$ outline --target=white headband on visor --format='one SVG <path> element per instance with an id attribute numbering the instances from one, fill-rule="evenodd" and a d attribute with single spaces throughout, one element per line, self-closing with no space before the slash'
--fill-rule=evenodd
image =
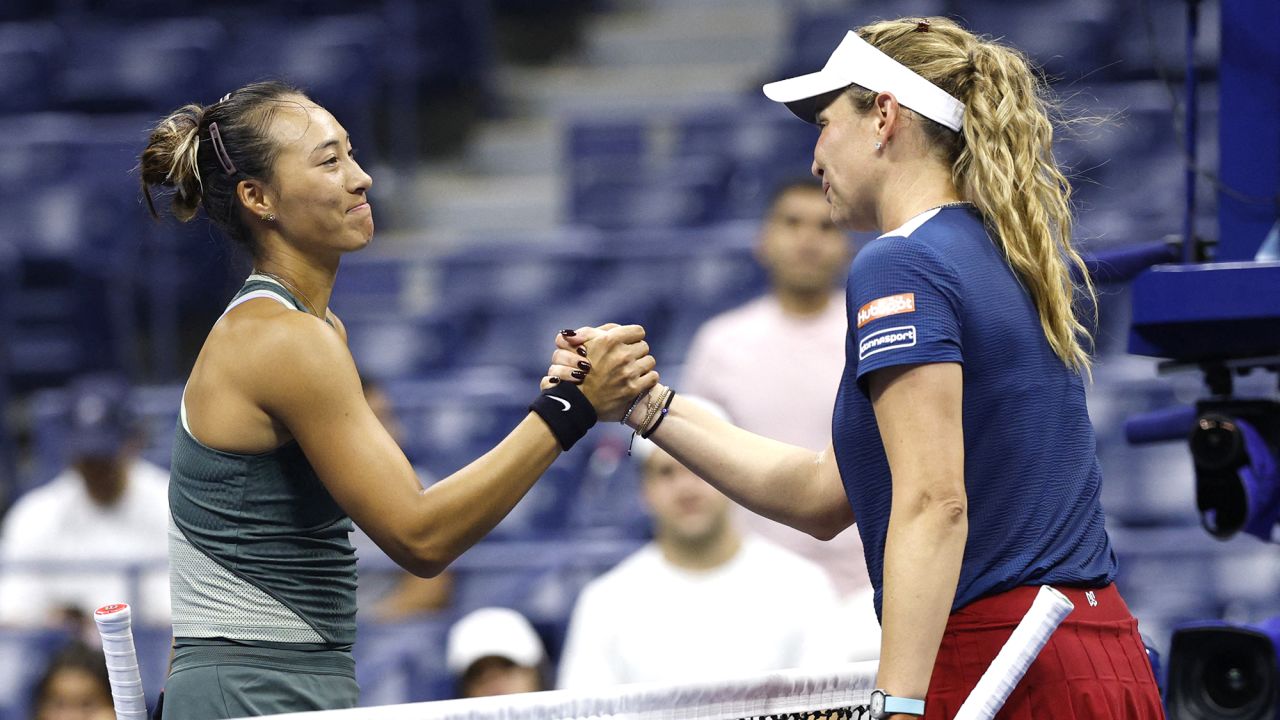
<path id="1" fill-rule="evenodd" d="M 819 96 L 856 84 L 872 92 L 891 92 L 900 104 L 956 132 L 961 131 L 965 106 L 951 95 L 864 40 L 853 31 L 849 31 L 820 71 L 763 85 L 764 94 L 772 101 L 783 103 L 802 120 L 813 123 L 817 112 L 816 100 Z"/>

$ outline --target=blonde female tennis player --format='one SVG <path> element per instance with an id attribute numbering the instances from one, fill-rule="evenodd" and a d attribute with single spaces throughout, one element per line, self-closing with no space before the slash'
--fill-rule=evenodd
<path id="1" fill-rule="evenodd" d="M 201 207 L 212 221 L 253 257 L 255 270 L 210 332 L 192 370 L 183 397 L 172 462 L 170 552 L 175 654 L 165 689 L 165 719 L 191 720 L 349 707 L 358 701 L 351 647 L 355 639 L 355 557 L 347 536 L 353 519 L 391 558 L 418 575 L 433 576 L 486 534 L 520 500 L 551 462 L 599 419 L 619 419 L 631 399 L 658 381 L 639 326 L 615 327 L 602 334 L 575 360 L 601 372 L 579 387 L 549 379 L 524 420 L 489 453 L 424 491 L 407 459 L 366 404 L 341 322 L 327 306 L 342 256 L 367 246 L 375 232 L 368 192 L 372 181 L 356 161 L 348 134 L 333 116 L 298 90 L 276 82 L 244 86 L 211 106 L 186 105 L 158 122 L 141 157 L 141 179 L 150 205 L 152 186 L 173 188 L 172 211 L 181 220 L 190 220 Z"/>
<path id="2" fill-rule="evenodd" d="M 1072 246 L 1068 183 L 1052 157 L 1053 128 L 1037 75 L 1018 51 L 974 35 L 944 18 L 883 21 L 849 32 L 819 72 L 766 85 L 765 93 L 820 129 L 811 169 L 823 182 L 834 221 L 849 229 L 882 232 L 855 258 L 848 283 L 846 365 L 835 408 L 832 447 L 820 454 L 773 442 L 730 426 L 658 386 L 628 420 L 664 449 L 750 509 L 821 537 L 831 537 L 857 519 L 883 631 L 874 718 L 952 718 L 1044 584 L 1059 588 L 1076 605 L 997 716 L 1006 720 L 1146 720 L 1164 717 L 1153 674 L 1133 618 L 1113 583 L 1117 568 L 1098 498 L 1101 475 L 1081 377 L 1090 364 L 1072 302 L 1091 298 L 1091 288 L 1073 285 L 1070 267 L 1083 265 Z M 786 376 L 769 387 L 743 387 L 740 392 L 787 394 Z M 554 362 L 569 365 L 574 342 L 565 340 Z"/>

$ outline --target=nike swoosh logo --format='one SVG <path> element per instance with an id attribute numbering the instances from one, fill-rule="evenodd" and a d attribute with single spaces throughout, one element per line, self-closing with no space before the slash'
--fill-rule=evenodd
<path id="1" fill-rule="evenodd" d="M 549 395 L 549 398 L 563 404 L 562 412 L 567 412 L 571 409 L 571 404 L 566 400 L 555 396 Z"/>

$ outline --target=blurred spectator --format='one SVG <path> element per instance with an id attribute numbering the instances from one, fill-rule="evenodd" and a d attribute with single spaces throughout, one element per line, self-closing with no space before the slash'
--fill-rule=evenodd
<path id="1" fill-rule="evenodd" d="M 80 643 L 72 643 L 53 657 L 34 689 L 31 703 L 33 720 L 114 720 L 115 716 L 110 686 L 104 657 L 102 653 Z"/>
<path id="2" fill-rule="evenodd" d="M 673 682 L 840 662 L 846 658 L 840 640 L 829 624 L 837 609 L 836 592 L 820 567 L 757 536 L 740 534 L 734 519 L 730 500 L 649 441 L 636 439 L 633 452 L 642 459 L 642 495 L 653 522 L 654 540 L 584 588 L 573 611 L 560 664 L 559 686 L 570 690 L 636 682 Z"/>
<path id="3" fill-rule="evenodd" d="M 752 432 L 816 451 L 826 450 L 831 441 L 831 422 L 836 392 L 844 368 L 847 322 L 843 288 L 854 250 L 850 238 L 833 224 L 822 187 L 814 181 L 801 179 L 781 185 L 775 192 L 761 231 L 756 256 L 769 275 L 771 293 L 709 320 L 696 334 L 686 360 L 681 390 L 708 398 L 726 408 L 734 423 Z M 820 565 L 829 575 L 846 607 L 844 636 L 874 641 L 879 635 L 862 546 L 856 527 L 850 527 L 827 543 L 739 507 L 736 511 L 743 530 L 757 534 Z M 878 656 L 878 646 L 858 644 L 852 659 L 869 659 Z M 785 393 L 753 392 L 780 382 L 787 384 Z"/>
<path id="4" fill-rule="evenodd" d="M 706 321 L 692 341 L 680 387 L 683 392 L 702 396 L 724 407 L 737 425 L 752 432 L 820 452 L 831 443 L 831 425 L 835 396 L 844 366 L 847 325 L 843 286 L 854 251 L 850 238 L 832 222 L 822 187 L 811 180 L 794 180 L 779 187 L 773 198 L 760 233 L 756 256 L 770 278 L 770 293 Z M 738 508 L 742 527 L 807 558 L 825 568 L 843 598 L 870 588 L 859 536 L 854 526 L 825 543 L 797 530 Z M 786 393 L 753 392 L 753 389 L 785 382 Z"/>
<path id="5" fill-rule="evenodd" d="M 169 594 L 167 570 L 168 472 L 136 456 L 143 442 L 129 407 L 129 386 L 113 375 L 86 375 L 73 382 L 69 388 L 68 447 L 73 463 L 53 479 L 18 499 L 4 521 L 0 547 L 0 623 L 30 626 L 53 624 L 89 617 L 94 609 L 110 602 L 128 602 L 136 608 L 138 621 L 161 626 L 169 623 Z"/>
<path id="6" fill-rule="evenodd" d="M 387 571 L 366 573 L 361 576 L 360 593 L 370 601 L 358 603 L 360 608 L 369 608 L 368 613 L 376 621 L 389 622 L 408 618 L 419 614 L 443 610 L 451 604 L 453 590 L 453 575 L 447 570 L 432 578 L 417 577 L 388 561 Z M 368 378 L 362 378 L 362 386 L 367 403 L 397 444 L 404 448 L 402 428 L 390 398 L 381 384 Z M 382 552 L 358 526 L 351 536 L 359 557 Z M 435 481 L 426 470 L 415 464 L 414 469 L 425 488 Z"/>
<path id="7" fill-rule="evenodd" d="M 457 697 L 468 698 L 541 691 L 545 689 L 544 672 L 546 657 L 543 643 L 527 619 L 517 611 L 506 608 L 488 607 L 471 612 L 452 626 L 448 634 L 446 660 L 448 669 L 458 680 Z"/>

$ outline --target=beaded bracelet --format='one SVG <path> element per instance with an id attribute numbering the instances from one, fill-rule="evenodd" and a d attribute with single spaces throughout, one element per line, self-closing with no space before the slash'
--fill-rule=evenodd
<path id="1" fill-rule="evenodd" d="M 640 434 L 641 439 L 649 439 L 656 431 L 669 412 L 670 407 L 675 395 L 674 389 L 669 388 L 665 397 L 665 401 L 661 410 L 653 424 L 647 431 Z"/>
<path id="2" fill-rule="evenodd" d="M 658 414 L 662 408 L 667 396 L 673 392 L 670 388 L 665 388 L 664 392 L 656 397 L 653 397 L 650 391 L 651 400 L 648 405 L 645 417 L 638 424 L 632 435 L 628 445 L 628 455 L 632 455 L 632 450 L 636 436 L 639 435 L 641 429 L 648 427 L 649 425 Z"/>
<path id="3" fill-rule="evenodd" d="M 620 423 L 625 425 L 627 420 L 631 415 L 641 400 L 646 394 L 644 391 L 635 397 L 631 403 L 628 409 L 620 421 Z"/>

